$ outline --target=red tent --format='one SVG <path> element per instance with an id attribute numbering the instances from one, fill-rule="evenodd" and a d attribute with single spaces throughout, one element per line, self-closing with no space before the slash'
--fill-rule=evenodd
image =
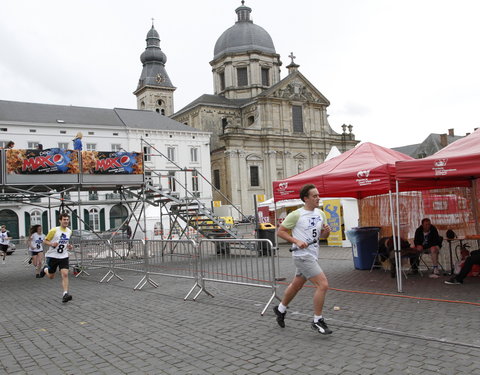
<path id="1" fill-rule="evenodd" d="M 430 189 L 453 186 L 471 186 L 471 180 L 480 177 L 480 128 L 471 134 L 452 143 L 436 153 L 428 157 L 421 159 L 406 161 L 398 161 L 396 164 L 397 178 L 400 182 L 400 190 L 405 190 L 405 186 L 409 191 L 415 186 L 419 189 Z"/>
<path id="2" fill-rule="evenodd" d="M 347 197 L 362 198 L 374 195 L 384 194 L 395 190 L 395 162 L 402 160 L 415 160 L 402 153 L 370 143 L 364 143 L 332 159 L 301 173 L 283 180 L 273 182 L 274 201 L 297 198 L 302 186 L 308 183 L 313 183 L 318 189 L 321 196 L 336 197 Z"/>

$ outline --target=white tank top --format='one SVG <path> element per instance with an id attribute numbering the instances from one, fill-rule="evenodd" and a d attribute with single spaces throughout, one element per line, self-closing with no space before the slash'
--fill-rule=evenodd
<path id="1" fill-rule="evenodd" d="M 30 244 L 30 251 L 35 252 L 42 252 L 43 250 L 43 243 L 45 236 L 46 235 L 40 234 L 36 233 L 36 232 L 32 234 Z"/>
<path id="2" fill-rule="evenodd" d="M 0 244 L 3 245 L 7 245 L 9 244 L 9 240 L 8 239 L 9 235 L 8 231 L 2 232 L 0 230 Z"/>
<path id="3" fill-rule="evenodd" d="M 58 246 L 56 247 L 49 246 L 49 247 L 45 255 L 47 257 L 55 258 L 60 259 L 69 258 L 68 249 L 68 245 L 71 234 L 72 231 L 68 228 L 64 228 L 66 229 L 62 231 L 61 227 L 55 227 L 50 230 L 46 237 L 49 241 L 53 243 L 58 242 Z"/>

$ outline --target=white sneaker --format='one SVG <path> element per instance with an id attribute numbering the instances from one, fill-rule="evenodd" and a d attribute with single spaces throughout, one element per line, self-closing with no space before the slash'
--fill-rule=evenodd
<path id="1" fill-rule="evenodd" d="M 433 274 L 439 276 L 437 275 L 441 275 L 440 274 L 438 267 L 434 267 L 433 270 Z"/>
<path id="2" fill-rule="evenodd" d="M 433 273 L 428 276 L 431 278 L 439 278 L 440 276 L 436 274 Z"/>

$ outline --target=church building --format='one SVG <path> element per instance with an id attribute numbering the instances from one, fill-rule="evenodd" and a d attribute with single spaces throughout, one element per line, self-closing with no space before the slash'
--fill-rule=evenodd
<path id="1" fill-rule="evenodd" d="M 343 126 L 343 133 L 336 133 L 328 123 L 327 108 L 330 104 L 327 98 L 301 73 L 292 52 L 286 78 L 281 79 L 280 68 L 282 64 L 269 32 L 252 22 L 251 15 L 252 9 L 243 3 L 236 9 L 237 19 L 234 25 L 222 33 L 215 44 L 211 65 L 213 74 L 214 93 L 202 95 L 186 106 L 171 115 L 172 119 L 197 129 L 212 133 L 210 146 L 212 182 L 217 191 L 213 191 L 213 199 L 226 204 L 234 204 L 247 214 L 253 213 L 254 195 L 263 195 L 267 198 L 272 197 L 272 182 L 294 175 L 323 162 L 333 146 L 344 151 L 352 148 L 358 143 L 350 126 Z M 173 86 L 164 68 L 166 59 L 159 46 L 158 33 L 152 28 L 147 39 L 147 49 L 142 57 L 143 69 L 137 90 L 138 108 L 159 111 L 169 116 L 173 108 Z"/>

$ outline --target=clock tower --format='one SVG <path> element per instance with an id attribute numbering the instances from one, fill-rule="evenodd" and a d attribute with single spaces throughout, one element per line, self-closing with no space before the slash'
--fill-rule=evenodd
<path id="1" fill-rule="evenodd" d="M 137 88 L 133 93 L 137 98 L 137 108 L 139 109 L 155 111 L 166 116 L 172 116 L 174 107 L 173 100 L 173 94 L 176 88 L 172 84 L 168 75 L 165 69 L 165 64 L 167 60 L 166 56 L 162 51 L 160 47 L 160 40 L 159 35 L 153 25 L 147 34 L 146 41 L 147 45 L 145 51 L 141 54 L 140 59 L 143 65 L 142 71 Z"/>

